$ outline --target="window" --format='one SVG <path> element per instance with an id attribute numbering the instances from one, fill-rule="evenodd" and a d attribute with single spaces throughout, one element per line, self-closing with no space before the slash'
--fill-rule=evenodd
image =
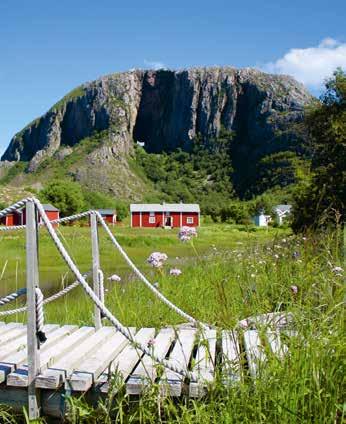
<path id="1" fill-rule="evenodd" d="M 155 224 L 156 220 L 155 221 L 155 216 L 149 216 L 149 223 L 151 224 Z"/>
<path id="2" fill-rule="evenodd" d="M 193 224 L 194 222 L 194 218 L 192 217 L 187 217 L 187 221 L 186 219 L 187 224 Z"/>

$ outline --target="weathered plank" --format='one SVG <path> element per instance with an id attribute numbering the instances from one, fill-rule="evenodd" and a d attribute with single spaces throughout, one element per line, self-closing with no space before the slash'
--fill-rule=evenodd
<path id="1" fill-rule="evenodd" d="M 192 370 L 198 377 L 198 382 L 190 382 L 189 389 L 189 393 L 190 397 L 199 397 L 205 394 L 207 387 L 214 379 L 214 372 L 216 357 L 216 330 L 207 329 L 209 330 L 204 330 L 200 338 L 199 344 L 195 360 L 195 364 Z"/>
<path id="2" fill-rule="evenodd" d="M 268 331 L 266 334 L 271 350 L 279 359 L 281 359 L 286 355 L 288 351 L 288 347 L 284 344 L 282 342 L 280 336 L 280 332 L 281 331 L 278 330 L 274 331 Z"/>
<path id="3" fill-rule="evenodd" d="M 254 378 L 258 377 L 259 370 L 261 366 L 266 360 L 266 355 L 264 352 L 264 347 L 262 346 L 259 334 L 257 330 L 249 330 L 244 332 L 244 343 L 247 360 L 248 362 L 250 375 Z"/>
<path id="4" fill-rule="evenodd" d="M 154 382 L 157 376 L 157 365 L 150 356 L 145 355 L 141 360 L 134 371 L 132 373 L 126 384 L 126 388 L 127 394 L 140 394 L 143 390 L 150 382 Z M 174 330 L 171 328 L 166 328 L 161 330 L 160 330 L 153 343 L 152 347 L 153 352 L 159 359 L 163 359 L 167 353 L 175 337 Z"/>
<path id="5" fill-rule="evenodd" d="M 182 328 L 177 332 L 175 345 L 168 359 L 171 364 L 187 372 L 188 368 L 193 350 L 196 333 L 196 329 L 192 328 Z M 184 382 L 184 377 L 180 374 L 168 369 L 165 369 L 160 382 L 161 395 L 179 396 L 181 395 Z"/>
<path id="6" fill-rule="evenodd" d="M 40 360 L 40 371 L 41 373 L 47 369 L 49 365 L 63 358 L 66 353 L 70 351 L 77 346 L 84 340 L 96 331 L 93 327 L 83 327 L 75 332 L 65 337 L 56 344 L 52 346 L 42 353 Z M 27 387 L 27 364 L 24 364 L 14 372 L 10 374 L 7 379 L 7 384 L 14 386 Z M 42 374 L 36 377 L 36 385 L 39 379 Z"/>
<path id="7" fill-rule="evenodd" d="M 222 368 L 224 384 L 231 385 L 240 381 L 241 377 L 240 347 L 237 333 L 234 331 L 227 331 L 223 330 L 222 333 Z"/>
<path id="8" fill-rule="evenodd" d="M 128 343 L 128 341 L 119 331 L 112 336 L 92 354 L 78 365 L 73 372 L 70 378 L 66 381 L 65 385 L 71 390 L 84 392 L 88 390 L 105 369 L 109 367 L 111 363 L 116 357 L 125 347 Z M 131 328 L 130 330 L 133 335 L 135 333 L 135 329 Z"/>
<path id="9" fill-rule="evenodd" d="M 109 368 L 108 372 L 103 373 L 100 377 L 97 382 L 99 389 L 102 393 L 107 393 L 109 390 L 109 381 L 111 377 L 115 374 L 119 376 L 124 382 L 143 355 L 142 352 L 131 345 L 128 345 L 116 358 L 112 363 Z M 155 334 L 155 328 L 143 328 L 135 335 L 135 341 L 143 345 L 147 344 L 149 340 L 153 339 Z"/>
<path id="10" fill-rule="evenodd" d="M 1 346 L 0 353 L 0 360 L 3 361 L 7 362 L 7 357 L 12 354 L 14 354 L 19 351 L 26 348 L 27 344 L 27 337 L 26 330 L 25 330 L 20 337 L 16 338 L 9 343 L 5 344 L 6 345 Z M 44 332 L 49 333 L 56 330 L 59 326 L 57 325 L 52 324 L 48 324 L 44 326 Z"/>
<path id="11" fill-rule="evenodd" d="M 0 324 L 0 346 L 2 343 L 2 337 L 9 332 L 11 332 L 15 329 L 24 327 L 25 328 L 24 324 L 20 323 L 11 323 L 7 324 L 4 323 Z"/>
<path id="12" fill-rule="evenodd" d="M 9 343 L 14 340 L 21 337 L 22 335 L 26 334 L 27 328 L 26 330 L 26 326 L 22 325 L 18 325 L 20 326 L 15 327 L 9 331 L 8 331 L 4 334 L 0 334 L 0 345 L 2 348 L 5 347 L 6 343 Z"/>
<path id="13" fill-rule="evenodd" d="M 112 334 L 115 331 L 113 327 L 103 327 L 72 348 L 70 348 L 68 353 L 67 353 L 57 361 L 50 361 L 49 368 L 38 376 L 36 380 L 36 386 L 42 388 L 56 389 L 65 382 L 67 377 L 72 374 L 75 367 L 78 367 L 79 363 L 85 359 L 89 355 L 93 354 Z"/>
<path id="14" fill-rule="evenodd" d="M 23 344 L 19 350 L 18 346 L 14 351 L 3 358 L 2 362 L 0 362 L 0 383 L 6 380 L 6 376 L 10 373 L 14 371 L 15 368 L 23 364 L 27 361 L 27 353 L 26 344 Z M 58 325 L 48 325 L 44 327 L 47 337 L 47 341 L 43 344 L 41 349 L 41 353 L 45 352 L 50 347 L 54 344 L 56 344 L 59 340 L 77 330 L 78 328 L 77 326 L 67 325 L 60 327 L 60 329 Z M 23 343 L 26 343 L 26 336 L 23 336 Z"/>

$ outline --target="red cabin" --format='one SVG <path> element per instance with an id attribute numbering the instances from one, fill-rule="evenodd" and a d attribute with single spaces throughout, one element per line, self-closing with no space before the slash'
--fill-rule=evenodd
<path id="1" fill-rule="evenodd" d="M 198 204 L 186 204 L 182 203 L 174 204 L 163 203 L 163 204 L 130 204 L 131 222 L 131 227 L 155 227 L 172 228 L 185 226 L 196 227 L 200 225 L 200 208 Z"/>
<path id="2" fill-rule="evenodd" d="M 116 221 L 116 212 L 115 210 L 107 209 L 99 209 L 98 211 L 102 217 L 104 221 L 108 224 L 115 225 Z"/>
<path id="3" fill-rule="evenodd" d="M 25 207 L 22 208 L 17 210 L 13 212 L 8 214 L 0 219 L 0 224 L 3 225 L 8 226 L 25 225 L 26 221 L 25 216 L 26 218 L 25 211 Z M 60 218 L 60 214 L 59 209 L 56 208 L 50 204 L 44 204 L 42 205 L 50 221 L 52 221 Z M 40 217 L 40 222 L 41 224 L 42 220 Z"/>

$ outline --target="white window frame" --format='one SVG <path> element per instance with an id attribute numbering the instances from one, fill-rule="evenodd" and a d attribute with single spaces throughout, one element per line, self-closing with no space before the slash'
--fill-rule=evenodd
<path id="1" fill-rule="evenodd" d="M 186 223 L 189 224 L 194 224 L 194 217 L 187 217 L 186 219 Z"/>
<path id="2" fill-rule="evenodd" d="M 149 220 L 149 224 L 154 224 L 156 223 L 156 219 L 155 214 L 153 217 L 150 213 Z"/>

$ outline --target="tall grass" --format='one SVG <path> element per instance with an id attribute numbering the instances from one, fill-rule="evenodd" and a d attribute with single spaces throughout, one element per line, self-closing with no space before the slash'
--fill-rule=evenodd
<path id="1" fill-rule="evenodd" d="M 285 340 L 290 352 L 282 361 L 267 352 L 267 365 L 261 368 L 256 382 L 245 373 L 239 384 L 227 387 L 223 383 L 221 374 L 204 399 L 193 400 L 186 397 L 178 401 L 158 396 L 158 387 L 152 385 L 140 400 L 127 397 L 120 382 L 120 390 L 114 397 L 112 390 L 106 399 L 91 408 L 83 399 L 71 398 L 68 421 L 74 423 L 131 423 L 135 422 L 150 423 L 340 423 L 345 419 L 343 387 L 345 345 L 344 328 L 344 274 L 334 267 L 342 265 L 336 246 L 339 242 L 327 234 L 323 239 L 294 237 L 282 232 L 249 233 L 222 226 L 203 230 L 196 241 L 197 258 L 188 244 L 178 244 L 175 234 L 147 232 L 143 234 L 147 241 L 143 244 L 139 233 L 123 230 L 123 242 L 135 257 L 136 262 L 145 268 L 151 280 L 157 282 L 160 290 L 183 309 L 200 320 L 231 330 L 238 321 L 248 316 L 273 311 L 291 311 L 295 318 L 296 335 Z M 106 282 L 106 304 L 125 325 L 140 327 L 147 326 L 159 327 L 180 323 L 181 319 L 160 302 L 132 274 L 126 273 L 120 264 L 120 258 L 116 256 L 116 261 L 111 260 L 105 272 L 119 272 L 124 280 L 120 283 Z M 70 295 L 46 307 L 46 322 L 92 324 L 92 306 L 79 288 Z M 75 234 L 69 228 L 64 236 L 77 261 L 87 267 L 87 255 L 75 248 L 84 244 L 87 236 Z M 144 266 L 145 259 L 152 250 L 168 251 L 170 258 L 162 273 Z M 183 270 L 179 277 L 169 276 L 168 269 L 174 265 Z M 51 259 L 53 275 L 62 275 L 56 259 Z M 108 242 L 102 240 L 103 263 L 108 254 Z M 13 272 L 13 267 L 6 266 L 2 278 Z M 151 246 L 151 236 L 156 241 Z M 23 314 L 17 319 L 25 320 Z"/>

